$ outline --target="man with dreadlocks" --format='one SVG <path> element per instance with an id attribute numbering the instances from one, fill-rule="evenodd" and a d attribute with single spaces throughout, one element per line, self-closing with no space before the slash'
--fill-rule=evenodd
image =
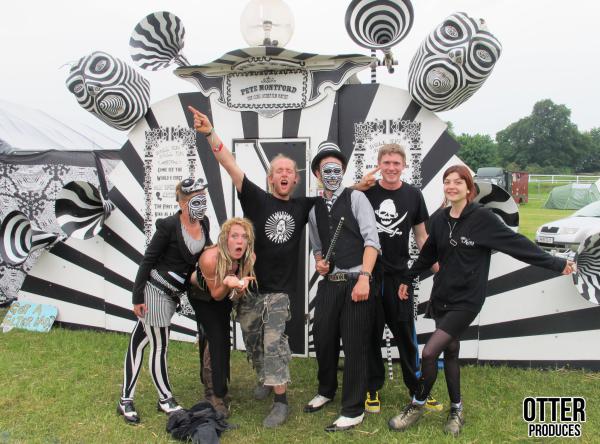
<path id="1" fill-rule="evenodd" d="M 208 343 L 213 393 L 209 400 L 215 409 L 228 418 L 229 410 L 225 400 L 228 391 L 227 382 L 229 378 L 230 356 L 230 331 L 229 326 L 232 303 L 244 296 L 249 285 L 254 279 L 254 231 L 250 221 L 243 218 L 231 218 L 223 223 L 216 245 L 206 248 L 200 257 L 197 267 L 191 278 L 193 284 L 197 286 L 195 293 L 197 296 L 189 299 L 195 311 L 199 329 L 203 330 Z"/>

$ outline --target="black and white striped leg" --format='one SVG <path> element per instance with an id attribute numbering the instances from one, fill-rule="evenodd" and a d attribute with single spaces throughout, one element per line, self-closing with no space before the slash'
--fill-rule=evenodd
<path id="1" fill-rule="evenodd" d="M 155 327 L 144 325 L 145 331 L 150 343 L 150 352 L 149 367 L 152 378 L 159 395 L 161 401 L 172 398 L 172 392 L 168 377 L 167 364 L 167 359 L 169 332 L 169 327 Z"/>
<path id="2" fill-rule="evenodd" d="M 149 341 L 142 322 L 138 320 L 133 329 L 125 358 L 124 367 L 124 376 L 121 397 L 121 401 L 133 400 L 137 381 L 140 372 L 143 359 L 144 349 L 148 345 Z"/>

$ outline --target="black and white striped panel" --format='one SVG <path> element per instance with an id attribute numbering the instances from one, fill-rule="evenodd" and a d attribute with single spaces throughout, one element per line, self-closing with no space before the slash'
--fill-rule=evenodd
<path id="1" fill-rule="evenodd" d="M 459 12 L 450 16 L 430 33 L 422 43 L 410 63 L 408 77 L 409 90 L 414 100 L 422 106 L 433 111 L 445 111 L 455 108 L 472 96 L 483 84 L 490 74 L 501 53 L 501 44 L 487 29 L 482 19 L 476 20 L 464 13 Z"/>
<path id="2" fill-rule="evenodd" d="M 414 18 L 413 8 L 410 0 L 353 0 L 348 6 L 345 17 L 345 24 L 347 32 L 354 42 L 363 47 L 370 49 L 388 49 L 400 42 L 408 33 L 412 26 Z"/>
<path id="3" fill-rule="evenodd" d="M 577 269 L 576 273 L 572 274 L 573 281 L 580 295 L 589 302 L 600 306 L 600 232 L 586 238 L 579 247 L 577 254 L 575 258 Z"/>
<path id="4" fill-rule="evenodd" d="M 115 207 L 111 202 L 103 200 L 97 188 L 93 185 L 87 182 L 81 181 L 72 181 L 65 185 L 62 190 L 58 193 L 55 203 L 55 212 L 57 221 L 61 228 L 67 235 L 79 239 L 88 239 L 97 235 L 101 230 L 105 220 L 110 214 Z"/>
<path id="5" fill-rule="evenodd" d="M 7 264 L 14 265 L 18 265 L 24 262 L 33 251 L 50 246 L 58 240 L 58 235 L 33 229 L 29 220 L 25 214 L 19 211 L 12 211 L 5 217 L 0 226 L 0 255 Z"/>
<path id="6" fill-rule="evenodd" d="M 475 185 L 478 193 L 474 201 L 483 205 L 484 207 L 489 208 L 509 227 L 514 231 L 518 231 L 519 223 L 519 209 L 511 194 L 498 185 L 487 182 L 476 182 Z"/>
<path id="7" fill-rule="evenodd" d="M 83 57 L 71 68 L 66 83 L 67 88 L 75 97 L 82 108 L 91 113 L 110 126 L 119 130 L 126 130 L 132 128 L 144 115 L 148 109 L 150 97 L 150 83 L 126 63 L 104 52 L 96 51 L 87 56 Z"/>
<path id="8" fill-rule="evenodd" d="M 184 46 L 185 29 L 180 19 L 172 13 L 165 11 L 161 11 L 150 14 L 140 21 L 135 27 L 129 42 L 131 58 L 138 66 L 144 69 L 154 71 L 168 67 L 170 64 L 175 63 L 181 66 L 185 66 L 189 64 L 181 52 Z"/>
<path id="9" fill-rule="evenodd" d="M 73 326 L 100 328 L 105 329 L 105 306 L 103 290 L 103 240 L 99 237 L 86 240 L 69 238 L 53 247 L 48 253 L 40 257 L 28 274 L 19 292 L 19 298 L 38 303 L 49 304 L 57 307 L 58 313 L 57 321 Z"/>
<path id="10" fill-rule="evenodd" d="M 575 363 L 600 359 L 597 352 L 590 346 L 600 338 L 600 318 L 597 306 L 592 306 L 580 297 L 570 278 L 548 270 L 528 265 L 501 253 L 497 253 L 492 256 L 490 279 L 488 285 L 488 296 L 481 312 L 478 329 L 479 343 L 478 361 L 504 361 L 526 366 L 568 361 Z"/>

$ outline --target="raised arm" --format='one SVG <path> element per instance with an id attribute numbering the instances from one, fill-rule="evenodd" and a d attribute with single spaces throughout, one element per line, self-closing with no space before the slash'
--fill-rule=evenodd
<path id="1" fill-rule="evenodd" d="M 194 114 L 194 129 L 205 136 L 217 161 L 222 165 L 230 176 L 238 192 L 241 192 L 244 173 L 238 165 L 233 155 L 220 139 L 207 116 L 191 106 L 188 106 L 188 110 Z"/>

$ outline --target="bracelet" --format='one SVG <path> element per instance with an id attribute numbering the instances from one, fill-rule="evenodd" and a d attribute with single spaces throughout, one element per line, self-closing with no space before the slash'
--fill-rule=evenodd
<path id="1" fill-rule="evenodd" d="M 206 138 L 210 137 L 213 133 L 214 128 L 210 128 L 212 129 L 207 133 L 205 135 Z"/>
<path id="2" fill-rule="evenodd" d="M 367 276 L 369 279 L 370 281 L 372 278 L 372 274 L 370 272 L 366 271 L 360 271 L 359 274 L 359 276 Z"/>
<path id="3" fill-rule="evenodd" d="M 217 153 L 221 151 L 223 147 L 223 142 L 221 142 L 218 147 L 213 148 L 212 151 L 215 153 Z"/>

